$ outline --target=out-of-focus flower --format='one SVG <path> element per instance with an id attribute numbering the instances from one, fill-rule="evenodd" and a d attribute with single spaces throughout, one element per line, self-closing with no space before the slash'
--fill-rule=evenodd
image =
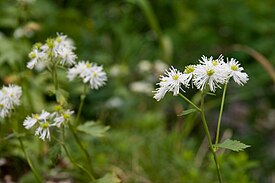
<path id="1" fill-rule="evenodd" d="M 4 118 L 10 115 L 12 111 L 15 107 L 20 105 L 20 99 L 22 95 L 22 89 L 20 86 L 14 85 L 11 85 L 7 86 L 3 86 L 3 87 L 0 91 L 0 117 L 3 118 Z"/>
<path id="2" fill-rule="evenodd" d="M 82 79 L 84 83 L 89 83 L 91 89 L 98 89 L 103 86 L 106 82 L 107 80 L 107 76 L 105 72 L 103 70 L 103 66 L 97 66 L 97 64 L 88 62 L 81 61 L 73 67 L 68 70 L 67 76 L 70 81 L 71 81 L 77 77 L 77 76 L 81 78 Z"/>
<path id="3" fill-rule="evenodd" d="M 137 68 L 138 66 L 138 68 L 141 73 L 146 72 L 147 72 L 151 71 L 152 67 L 153 66 L 151 62 L 147 60 L 143 60 L 139 62 Z"/>
<path id="4" fill-rule="evenodd" d="M 64 111 L 60 111 L 53 114 L 55 114 L 54 123 L 55 126 L 60 127 L 63 123 L 65 126 L 65 124 L 71 117 L 71 115 L 75 112 L 73 111 L 72 111 L 68 109 L 69 110 Z"/>
<path id="5" fill-rule="evenodd" d="M 61 110 L 51 113 L 44 110 L 39 114 L 32 114 L 31 116 L 27 116 L 23 122 L 23 126 L 27 129 L 31 129 L 32 127 L 36 127 L 35 134 L 37 136 L 43 140 L 44 142 L 47 138 L 49 140 L 51 139 L 51 135 L 50 130 L 51 129 L 55 127 L 60 128 L 63 124 L 65 127 L 65 122 L 67 122 L 70 118 L 73 113 L 73 111 L 69 110 L 65 110 L 61 109 Z"/>
<path id="6" fill-rule="evenodd" d="M 70 39 L 65 35 L 57 33 L 57 37 L 53 38 L 47 39 L 46 43 L 44 44 L 39 43 L 34 45 L 33 49 L 29 54 L 29 58 L 31 59 L 27 64 L 27 68 L 32 69 L 36 67 L 38 65 L 42 66 L 40 65 L 58 64 L 68 66 L 72 66 L 77 58 L 76 54 L 74 52 L 75 48 L 73 45 L 73 41 Z"/>
<path id="7" fill-rule="evenodd" d="M 149 95 L 151 95 L 153 88 L 153 87 L 152 83 L 147 82 L 143 81 L 136 81 L 138 82 L 134 82 L 130 84 L 130 88 L 133 92 L 142 93 Z"/>

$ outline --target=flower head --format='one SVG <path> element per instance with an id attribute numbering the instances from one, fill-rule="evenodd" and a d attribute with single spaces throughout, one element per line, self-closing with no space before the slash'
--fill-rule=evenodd
<path id="1" fill-rule="evenodd" d="M 159 100 L 163 98 L 168 91 L 172 91 L 174 96 L 179 94 L 180 88 L 183 92 L 184 91 L 181 86 L 184 85 L 182 86 L 188 87 L 188 83 L 187 81 L 188 75 L 186 75 L 176 69 L 172 66 L 172 67 L 165 71 L 165 75 L 160 77 L 160 82 L 156 84 L 160 86 L 156 90 L 152 92 L 155 93 L 154 98 L 159 101 Z"/>
<path id="2" fill-rule="evenodd" d="M 20 99 L 22 95 L 22 89 L 20 86 L 14 85 L 10 85 L 8 86 L 3 86 L 3 87 L 0 91 L 0 117 L 3 118 L 9 116 L 11 112 L 15 107 L 20 105 Z"/>
<path id="3" fill-rule="evenodd" d="M 59 128 L 62 124 L 66 125 L 64 124 L 69 120 L 71 116 L 74 112 L 75 111 L 72 111 L 68 109 L 69 110 L 63 111 L 62 110 L 55 113 L 53 114 L 55 114 L 55 118 L 53 119 L 54 123 L 54 125 L 58 127 Z"/>
<path id="4" fill-rule="evenodd" d="M 40 44 L 42 43 L 36 44 L 33 48 L 33 49 L 29 54 L 29 58 L 31 59 L 27 64 L 27 68 L 32 69 L 37 67 L 38 65 L 41 69 L 42 64 L 43 65 L 45 66 L 51 64 L 57 64 L 55 63 L 62 65 L 70 66 L 74 64 L 77 57 L 74 52 L 75 48 L 72 41 L 65 35 L 57 33 L 57 37 L 48 39 L 47 40 L 45 44 Z"/>
<path id="5" fill-rule="evenodd" d="M 213 59 L 213 57 L 208 58 L 204 56 L 203 55 L 202 60 L 200 60 L 200 63 L 202 63 L 195 66 L 193 82 L 196 87 L 201 90 L 203 90 L 207 87 L 209 87 L 210 91 L 215 92 L 216 88 L 221 86 L 218 84 L 223 84 L 225 83 L 227 78 L 228 78 L 228 72 L 226 68 L 225 70 L 225 64 L 223 60 L 223 56 L 221 54 L 217 59 Z"/>
<path id="6" fill-rule="evenodd" d="M 35 134 L 37 136 L 43 140 L 44 142 L 46 139 L 50 140 L 51 138 L 51 136 L 50 129 L 55 127 L 60 128 L 62 124 L 63 124 L 68 121 L 71 116 L 72 113 L 73 115 L 73 111 L 69 110 L 63 110 L 62 108 L 62 110 L 55 112 L 51 113 L 44 110 L 39 114 L 32 114 L 31 116 L 27 116 L 25 120 L 23 122 L 23 126 L 27 129 L 31 129 L 32 127 L 36 127 Z"/>
<path id="7" fill-rule="evenodd" d="M 240 65 L 238 61 L 235 59 L 233 58 L 229 59 L 231 60 L 227 59 L 227 67 L 229 71 L 229 77 L 232 77 L 235 82 L 239 85 L 244 85 L 249 79 L 247 73 L 241 71 L 245 70 L 242 68 L 244 67 L 240 67 Z"/>
<path id="8" fill-rule="evenodd" d="M 96 64 L 88 62 L 81 61 L 72 68 L 71 67 L 68 71 L 67 77 L 71 80 L 78 76 L 79 77 L 83 80 L 84 83 L 89 83 L 91 89 L 97 89 L 101 87 L 105 84 L 107 80 L 107 76 L 105 72 L 103 70 L 103 66 L 97 66 Z"/>

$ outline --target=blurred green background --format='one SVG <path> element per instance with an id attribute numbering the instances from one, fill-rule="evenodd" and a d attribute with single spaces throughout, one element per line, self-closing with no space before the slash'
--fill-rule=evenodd
<path id="1" fill-rule="evenodd" d="M 49 37 L 54 37 L 58 31 L 69 36 L 75 43 L 79 60 L 89 60 L 103 65 L 109 78 L 106 86 L 98 91 L 93 91 L 89 94 L 84 107 L 83 120 L 98 120 L 111 127 L 105 137 L 98 139 L 82 137 L 92 155 L 96 176 L 100 177 L 107 172 L 115 172 L 123 182 L 130 183 L 134 182 L 141 183 L 176 183 L 217 182 L 215 168 L 211 157 L 205 150 L 207 146 L 199 117 L 195 115 L 180 117 L 176 116 L 184 109 L 188 109 L 188 105 L 182 100 L 169 94 L 160 103 L 154 100 L 151 93 L 164 69 L 172 65 L 181 70 L 188 64 L 196 63 L 202 55 L 217 57 L 221 54 L 238 59 L 251 79 L 243 88 L 231 83 L 228 89 L 222 126 L 222 138 L 231 138 L 240 140 L 252 146 L 244 152 L 239 153 L 224 151 L 219 155 L 223 179 L 229 183 L 237 182 L 241 183 L 252 182 L 270 183 L 275 181 L 275 99 L 274 72 L 267 70 L 275 66 L 275 0 L 227 0 L 223 1 L 215 0 L 196 1 L 180 0 L 35 0 L 0 0 L 0 76 L 2 84 L 21 82 L 20 78 L 24 77 L 23 87 L 30 89 L 35 102 L 23 104 L 25 115 L 35 111 L 39 111 L 52 102 L 47 92 L 47 80 L 42 76 L 25 68 L 29 53 L 33 44 L 37 42 L 43 42 Z M 16 180 L 27 183 L 31 175 L 25 160 L 13 142 L 0 140 L 0 160 L 4 158 L 10 162 L 0 166 L 0 182 L 4 181 L 5 175 L 9 174 Z M 60 169 L 68 169 L 72 178 L 77 182 L 82 182 L 81 173 L 48 158 L 48 152 L 35 149 L 36 145 L 42 143 L 38 140 L 26 139 L 26 143 L 30 146 L 29 151 L 35 155 L 34 161 L 41 167 L 41 171 L 50 178 L 60 174 Z M 220 97 L 208 96 L 206 105 L 210 131 L 215 132 Z M 70 100 L 76 111 L 79 103 L 79 88 L 71 83 L 67 83 L 65 76 L 62 81 L 63 87 L 71 92 Z M 3 122 L 0 127 L 1 138 L 5 137 L 8 128 Z M 184 94 L 196 101 L 196 90 L 191 90 Z M 80 161 L 84 161 L 79 154 L 75 153 L 74 157 L 79 157 Z M 221 91 L 217 91 L 217 96 L 221 96 Z"/>

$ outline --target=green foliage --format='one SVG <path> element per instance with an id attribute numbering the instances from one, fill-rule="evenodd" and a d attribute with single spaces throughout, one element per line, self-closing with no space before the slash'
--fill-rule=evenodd
<path id="1" fill-rule="evenodd" d="M 218 148 L 222 148 L 227 149 L 238 152 L 241 151 L 242 151 L 247 148 L 252 146 L 248 145 L 245 144 L 240 142 L 240 141 L 228 139 L 223 142 L 224 143 L 219 144 L 215 144 L 215 147 Z"/>
<path id="2" fill-rule="evenodd" d="M 87 121 L 89 122 L 85 122 L 83 125 L 79 125 L 77 128 L 78 131 L 83 132 L 87 134 L 92 136 L 93 137 L 102 137 L 104 136 L 106 131 L 110 128 L 109 126 L 105 126 L 101 125 L 100 124 L 93 121 Z"/>
<path id="3" fill-rule="evenodd" d="M 147 0 L 116 1 L 112 0 L 79 0 L 57 1 L 42 0 L 30 1 L 0 0 L 0 46 L 1 84 L 17 83 L 23 86 L 24 93 L 22 105 L 17 111 L 18 133 L 27 135 L 21 137 L 41 172 L 50 176 L 50 182 L 53 174 L 59 176 L 66 172 L 70 173 L 64 177 L 77 182 L 87 182 L 80 171 L 74 168 L 67 158 L 58 159 L 59 150 L 30 136 L 21 125 L 24 117 L 31 113 L 53 108 L 55 97 L 49 93 L 53 87 L 48 73 L 38 74 L 25 69 L 32 43 L 44 40 L 49 37 L 54 37 L 56 32 L 63 32 L 74 40 L 79 58 L 85 60 L 89 59 L 107 66 L 109 81 L 107 86 L 99 92 L 92 92 L 87 98 L 81 120 L 86 121 L 92 119 L 102 121 L 102 126 L 90 121 L 79 126 L 84 135 L 81 140 L 92 156 L 96 178 L 102 177 L 107 172 L 113 172 L 121 178 L 123 182 L 195 182 L 201 182 L 202 178 L 206 182 L 216 182 L 214 163 L 212 165 L 212 156 L 205 158 L 205 153 L 195 151 L 202 143 L 203 135 L 200 122 L 195 112 L 183 117 L 175 117 L 183 110 L 181 106 L 187 104 L 171 97 L 165 101 L 155 102 L 150 95 L 132 91 L 130 85 L 136 81 L 145 81 L 153 84 L 161 73 L 157 72 L 154 63 L 159 59 L 166 63 L 177 66 L 195 63 L 201 55 L 219 55 L 222 51 L 228 56 L 233 56 L 239 59 L 251 78 L 248 84 L 245 88 L 229 87 L 223 121 L 224 127 L 232 129 L 235 137 L 254 146 L 245 152 L 238 153 L 224 153 L 219 156 L 224 179 L 228 182 L 270 182 L 275 169 L 273 135 L 274 129 L 273 120 L 275 104 L 274 85 L 266 72 L 256 60 L 240 50 L 233 50 L 232 45 L 236 43 L 252 47 L 267 57 L 271 64 L 275 65 L 275 20 L 274 1 L 236 0 L 223 1 L 213 0 L 204 1 L 166 0 L 151 1 Z M 18 156 L 24 160 L 24 156 L 9 126 L 16 126 L 15 122 L 10 123 L 5 120 L 0 120 L 0 160 L 8 160 Z M 70 107 L 77 108 L 79 101 L 80 85 L 73 83 L 67 83 L 66 74 L 60 69 L 58 74 L 63 89 L 71 92 L 70 97 L 60 91 L 58 97 L 60 102 L 71 101 Z M 25 171 L 15 176 L 19 182 L 36 182 L 29 169 L 9 163 L 0 166 L 1 171 L 0 182 L 5 182 L 2 175 L 8 171 L 6 166 Z M 206 97 L 207 115 L 210 119 L 209 128 L 216 129 L 214 114 L 217 113 L 219 101 L 210 96 Z M 69 149 L 76 161 L 86 163 L 85 156 L 77 151 L 78 147 L 73 140 L 72 134 L 68 133 L 66 137 L 69 145 Z M 140 60 L 147 60 L 153 65 L 146 71 L 139 70 Z M 191 88 L 186 94 L 198 104 L 199 97 Z M 117 76 L 113 73 L 115 66 L 119 67 Z M 104 124 L 113 127 L 108 132 Z M 105 138 L 95 138 L 104 134 Z M 262 163 L 260 167 L 254 160 Z M 226 148 L 233 148 L 226 144 Z"/>

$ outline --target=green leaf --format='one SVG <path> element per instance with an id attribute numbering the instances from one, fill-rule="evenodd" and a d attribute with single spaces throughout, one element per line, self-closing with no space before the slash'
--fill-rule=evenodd
<path id="1" fill-rule="evenodd" d="M 248 145 L 245 144 L 240 142 L 240 141 L 228 139 L 223 142 L 224 143 L 214 145 L 214 147 L 227 149 L 238 152 L 241 151 L 242 151 L 247 148 L 252 146 Z"/>
<path id="2" fill-rule="evenodd" d="M 83 124 L 84 125 L 79 125 L 77 128 L 77 130 L 93 136 L 96 137 L 102 137 L 104 136 L 106 131 L 111 127 L 107 126 L 103 126 L 99 124 L 94 122 L 95 121 L 90 121 Z"/>
<path id="3" fill-rule="evenodd" d="M 190 109 L 182 111 L 178 116 L 189 115 L 187 114 L 193 113 L 197 111 L 197 109 L 193 109 L 195 108 L 191 109 Z"/>
<path id="4" fill-rule="evenodd" d="M 109 173 L 105 175 L 103 175 L 105 176 L 95 181 L 95 183 L 119 183 L 122 181 L 113 173 Z"/>

